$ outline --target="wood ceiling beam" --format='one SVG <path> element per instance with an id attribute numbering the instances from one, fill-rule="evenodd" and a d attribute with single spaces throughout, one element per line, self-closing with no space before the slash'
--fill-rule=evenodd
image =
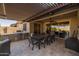
<path id="1" fill-rule="evenodd" d="M 31 21 L 32 22 L 40 21 L 43 20 L 48 19 L 59 16 L 70 13 L 74 12 L 79 10 L 79 7 L 77 7 L 67 10 L 64 11 L 53 15 L 45 17 L 35 20 Z"/>
<path id="2" fill-rule="evenodd" d="M 30 17 L 23 21 L 29 21 L 29 20 L 34 18 L 37 17 L 38 17 L 47 13 L 52 11 L 58 8 L 60 8 L 69 4 L 65 4 L 61 6 L 59 6 L 56 8 L 54 4 L 53 6 L 55 7 L 53 9 L 51 6 L 51 8 L 38 13 L 37 14 L 32 16 L 33 17 Z"/>

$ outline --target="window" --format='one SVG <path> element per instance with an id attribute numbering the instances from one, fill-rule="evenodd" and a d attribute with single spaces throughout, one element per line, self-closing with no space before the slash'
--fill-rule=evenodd
<path id="1" fill-rule="evenodd" d="M 23 31 L 26 31 L 26 23 L 24 23 L 23 26 Z"/>

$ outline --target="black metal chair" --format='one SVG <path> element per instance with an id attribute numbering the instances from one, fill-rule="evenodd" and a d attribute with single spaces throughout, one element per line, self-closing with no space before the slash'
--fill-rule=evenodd
<path id="1" fill-rule="evenodd" d="M 31 37 L 30 42 L 32 45 L 32 50 L 33 50 L 35 45 L 38 46 L 38 47 L 40 50 L 39 45 L 38 39 L 37 41 L 34 37 Z"/>
<path id="2" fill-rule="evenodd" d="M 54 36 L 51 36 L 51 34 L 48 38 L 48 43 L 50 46 L 51 42 L 52 44 L 54 40 Z"/>
<path id="3" fill-rule="evenodd" d="M 39 44 L 40 42 L 40 46 L 42 46 L 42 44 L 45 49 L 45 37 L 44 37 L 40 40 Z"/>
<path id="4" fill-rule="evenodd" d="M 47 39 L 47 45 L 49 45 L 55 41 L 55 32 L 50 32 L 52 33 L 48 34 Z"/>
<path id="5" fill-rule="evenodd" d="M 27 39 L 29 44 L 28 45 L 30 48 L 31 41 L 31 37 L 29 35 L 28 39 Z"/>
<path id="6" fill-rule="evenodd" d="M 49 33 L 48 35 L 47 33 L 44 39 L 46 40 L 44 40 L 45 42 L 44 41 L 45 44 L 49 45 L 49 39 L 48 41 L 49 37 Z"/>
<path id="7" fill-rule="evenodd" d="M 34 46 L 37 46 L 40 50 L 39 45 L 39 41 L 37 40 L 32 36 L 31 38 L 31 35 L 28 39 L 29 44 L 29 48 L 31 44 L 32 48 L 32 50 L 34 50 Z"/>

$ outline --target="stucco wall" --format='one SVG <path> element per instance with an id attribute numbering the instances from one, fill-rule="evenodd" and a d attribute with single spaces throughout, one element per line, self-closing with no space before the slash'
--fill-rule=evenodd
<path id="1" fill-rule="evenodd" d="M 55 18 L 56 22 L 62 22 L 69 21 L 70 29 L 70 36 L 72 36 L 73 31 L 78 28 L 77 27 L 79 24 L 79 11 L 76 13 L 77 15 L 70 14 L 70 17 L 67 13 L 67 17 L 63 17 L 62 19 L 58 18 L 57 21 Z M 26 23 L 26 27 L 27 31 L 25 32 L 32 32 L 30 33 L 34 32 L 34 23 L 28 22 L 23 22 Z M 40 31 L 41 32 L 46 32 L 47 26 L 46 28 L 46 24 L 49 24 L 49 22 L 39 22 L 41 26 Z M 18 29 L 19 29 L 19 25 L 21 30 L 23 26 L 20 25 L 24 25 L 23 24 L 19 24 L 17 28 Z M 62 16 L 62 15 L 61 14 L 61 16 Z M 78 18 L 77 19 L 77 17 L 78 17 Z"/>
<path id="2" fill-rule="evenodd" d="M 79 24 L 79 11 L 71 14 L 67 14 L 66 16 L 68 17 L 64 17 L 60 19 L 61 18 L 55 19 L 53 19 L 57 22 L 62 22 L 69 21 L 70 28 L 69 32 L 71 33 L 68 35 L 72 36 L 73 31 L 77 29 L 77 27 Z M 46 28 L 46 24 L 49 24 L 49 22 L 45 22 L 45 21 L 44 19 L 44 23 L 40 22 L 41 27 L 41 31 L 39 32 L 46 32 L 47 26 Z M 33 23 L 30 23 L 30 31 L 33 32 L 34 31 L 34 27 Z M 61 14 L 61 16 L 62 16 L 62 15 Z"/>
<path id="3" fill-rule="evenodd" d="M 0 35 L 4 33 L 3 28 L 4 27 L 0 27 Z"/>
<path id="4" fill-rule="evenodd" d="M 8 27 L 7 29 L 7 33 L 10 34 L 14 33 L 18 30 L 17 29 L 16 27 Z"/>
<path id="5" fill-rule="evenodd" d="M 74 30 L 78 30 L 79 22 L 79 11 L 77 11 L 77 16 L 73 18 L 71 18 L 70 25 L 70 36 L 72 36 L 74 31 Z"/>
<path id="6" fill-rule="evenodd" d="M 44 22 L 43 25 L 43 32 L 46 32 L 47 27 L 46 24 L 50 24 L 50 22 Z M 67 19 L 59 19 L 55 21 L 58 22 L 64 22 L 69 21 L 69 23 L 71 19 L 69 18 Z M 53 23 L 52 21 L 51 23 Z"/>
<path id="7" fill-rule="evenodd" d="M 7 27 L 7 33 L 4 32 L 4 28 L 6 27 L 0 27 L 0 34 L 2 35 L 15 33 L 17 29 L 16 27 Z"/>
<path id="8" fill-rule="evenodd" d="M 18 23 L 17 26 L 17 30 L 22 30 L 23 28 L 23 24 L 22 23 Z"/>
<path id="9" fill-rule="evenodd" d="M 30 23 L 30 33 L 33 33 L 34 31 L 34 24 L 32 23 Z"/>
<path id="10" fill-rule="evenodd" d="M 75 29 L 76 31 L 78 29 L 77 26 L 78 28 L 78 23 L 79 23 L 77 18 L 72 18 L 70 22 L 70 36 L 72 36 Z"/>
<path id="11" fill-rule="evenodd" d="M 28 32 L 29 34 L 30 30 L 30 24 L 31 23 L 27 22 L 22 23 L 26 25 L 26 32 Z"/>
<path id="12" fill-rule="evenodd" d="M 43 33 L 41 32 L 46 32 L 47 28 L 47 26 L 46 25 L 51 23 L 49 22 L 39 22 L 39 23 L 41 27 L 40 28 L 40 32 Z M 56 22 L 60 22 L 69 21 L 69 23 L 71 19 L 69 18 L 67 19 L 60 19 L 56 20 Z M 34 23 L 30 23 L 30 31 L 33 32 L 34 32 Z"/>

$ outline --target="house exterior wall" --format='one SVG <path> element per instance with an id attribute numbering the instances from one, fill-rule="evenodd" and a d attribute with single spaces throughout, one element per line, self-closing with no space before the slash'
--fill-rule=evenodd
<path id="1" fill-rule="evenodd" d="M 17 30 L 17 28 L 15 27 L 7 27 L 7 34 L 12 34 L 16 32 Z"/>
<path id="2" fill-rule="evenodd" d="M 30 31 L 30 24 L 31 23 L 27 22 L 22 23 L 26 25 L 26 31 L 25 32 L 29 33 Z"/>
<path id="3" fill-rule="evenodd" d="M 17 30 L 25 31 L 26 32 L 30 32 L 30 24 L 31 23 L 27 22 L 18 21 L 17 24 Z M 23 30 L 24 25 L 23 27 L 24 24 L 26 26 L 26 30 Z"/>
<path id="4" fill-rule="evenodd" d="M 3 27 L 0 27 L 0 35 L 4 34 Z"/>
<path id="5" fill-rule="evenodd" d="M 72 36 L 74 30 L 76 30 L 79 24 L 79 10 L 76 14 L 76 15 L 71 14 L 73 15 L 71 16 L 70 17 L 68 13 L 67 15 L 69 16 L 66 18 L 65 17 L 61 19 L 59 18 L 54 20 L 57 22 L 62 22 L 69 21 L 69 27 L 70 25 L 69 31 L 69 33 L 70 31 L 69 36 Z M 45 25 L 51 23 L 49 22 L 42 22 L 44 23 L 40 22 L 41 27 L 39 28 L 41 28 L 40 32 L 46 32 L 47 26 Z M 31 28 L 30 29 L 32 33 L 34 30 L 34 26 L 32 22 L 30 26 Z M 78 18 L 77 19 L 77 17 L 78 17 Z"/>
<path id="6" fill-rule="evenodd" d="M 17 21 L 17 30 L 23 30 L 23 25 L 22 21 Z"/>
<path id="7" fill-rule="evenodd" d="M 5 34 L 4 29 L 6 27 L 0 27 L 0 33 L 1 35 L 12 34 L 16 32 L 17 28 L 15 27 L 7 27 L 6 26 L 7 30 Z"/>

